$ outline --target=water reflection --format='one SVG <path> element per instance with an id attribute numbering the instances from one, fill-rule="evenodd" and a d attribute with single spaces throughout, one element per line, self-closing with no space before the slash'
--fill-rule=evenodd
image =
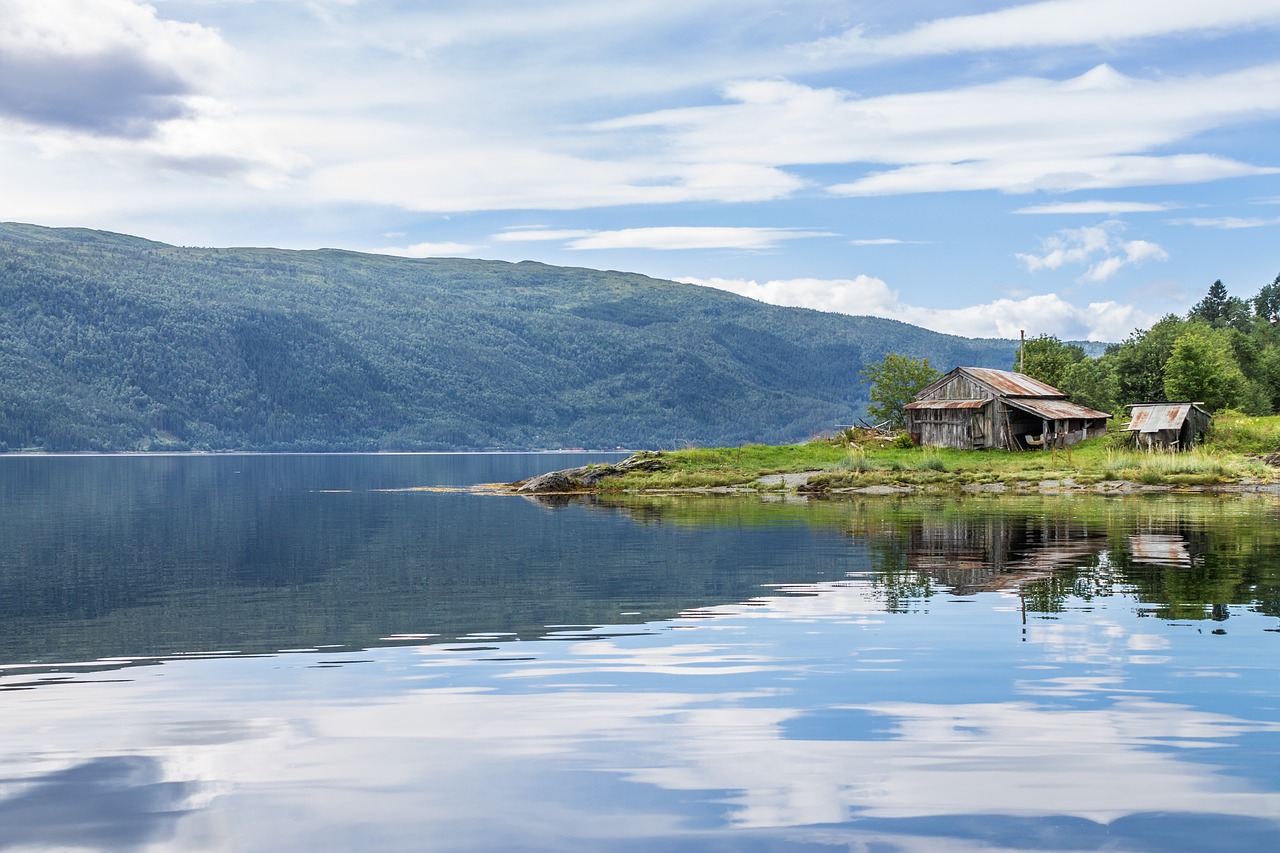
<path id="1" fill-rule="evenodd" d="M 105 756 L 23 779 L 14 793 L 0 793 L 0 848 L 21 847 L 37 848 L 128 849 L 168 840 L 175 833 L 175 821 L 189 811 L 198 783 L 165 781 L 162 763 L 153 758 L 137 756 Z"/>
<path id="2" fill-rule="evenodd" d="M 1280 604 L 1280 528 L 1269 500 L 877 499 L 787 504 L 740 498 L 576 499 L 551 508 L 517 498 L 382 490 L 433 483 L 430 466 L 410 459 L 338 465 L 334 462 L 229 459 L 84 469 L 39 482 L 2 481 L 0 583 L 0 848 L 71 847 L 105 850 L 894 850 L 1266 850 L 1280 846 L 1280 700 L 1274 647 Z"/>
<path id="3" fill-rule="evenodd" d="M 931 614 L 936 630 L 907 613 L 866 617 L 875 592 L 866 581 L 811 584 L 805 596 L 779 596 L 701 610 L 701 618 L 654 625 L 650 634 L 575 642 L 497 641 L 498 652 L 451 653 L 445 646 L 233 660 L 195 660 L 152 669 L 132 683 L 77 685 L 73 701 L 39 701 L 40 692 L 18 696 L 0 726 L 0 753 L 10 758 L 9 783 L 36 795 L 11 797 L 0 810 L 29 828 L 38 816 L 67 823 L 66 844 L 107 805 L 125 845 L 158 849 L 389 850 L 792 848 L 835 843 L 856 849 L 963 849 L 971 841 L 991 849 L 1258 850 L 1280 837 L 1280 782 L 1272 759 L 1250 760 L 1247 747 L 1274 757 L 1280 726 L 1266 711 L 1276 694 L 1223 711 L 1194 689 L 1172 696 L 1172 680 L 1197 668 L 1196 633 L 1170 626 L 1163 637 L 1182 662 L 1159 670 L 1123 664 L 1138 618 L 1113 610 L 1093 640 L 1109 655 L 1104 666 L 1060 659 L 1049 644 L 1028 647 L 999 641 L 1001 621 L 1014 615 L 1007 596 L 981 596 L 977 610 L 957 606 Z M 1273 668 L 1239 670 L 1236 698 L 1274 682 Z M 27 734 L 37 728 L 52 733 L 35 749 Z"/>

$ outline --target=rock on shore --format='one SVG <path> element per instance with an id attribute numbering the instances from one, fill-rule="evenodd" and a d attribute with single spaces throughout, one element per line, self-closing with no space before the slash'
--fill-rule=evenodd
<path id="1" fill-rule="evenodd" d="M 550 472 L 511 484 L 517 494 L 531 494 L 566 493 L 592 489 L 605 479 L 638 470 L 647 471 L 657 471 L 667 467 L 660 451 L 641 451 L 615 464 L 595 464 Z"/>

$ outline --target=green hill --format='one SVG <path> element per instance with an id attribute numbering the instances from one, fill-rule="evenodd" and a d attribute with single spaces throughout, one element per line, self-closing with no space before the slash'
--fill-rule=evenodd
<path id="1" fill-rule="evenodd" d="M 716 290 L 624 273 L 520 263 L 449 259 L 415 260 L 339 251 L 180 248 L 120 234 L 9 223 L 0 225 L 0 449 L 113 450 L 174 448 L 299 450 L 456 449 L 646 446 L 792 441 L 849 421 L 866 401 L 857 370 L 891 350 L 927 357 L 940 370 L 964 364 L 1008 367 L 1016 344 L 955 338 L 890 320 L 770 306 Z"/>

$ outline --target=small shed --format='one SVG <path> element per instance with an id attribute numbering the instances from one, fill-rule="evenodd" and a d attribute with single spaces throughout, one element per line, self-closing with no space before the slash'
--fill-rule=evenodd
<path id="1" fill-rule="evenodd" d="M 1105 432 L 1109 414 L 1071 403 L 1063 391 L 1024 374 L 988 368 L 958 367 L 918 392 L 914 402 L 905 406 L 908 432 L 917 444 L 967 449 L 1002 448 L 1017 450 L 1066 446 Z"/>
<path id="2" fill-rule="evenodd" d="M 1132 434 L 1137 445 L 1147 449 L 1187 449 L 1202 441 L 1212 421 L 1212 417 L 1200 402 L 1162 402 L 1130 405 L 1131 421 L 1124 429 Z"/>

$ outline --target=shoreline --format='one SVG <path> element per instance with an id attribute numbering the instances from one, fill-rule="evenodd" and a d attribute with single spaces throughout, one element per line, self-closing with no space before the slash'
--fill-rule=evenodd
<path id="1" fill-rule="evenodd" d="M 1280 471 L 1270 459 L 1246 458 L 1243 466 L 1228 453 L 1201 452 L 1200 457 L 1170 455 L 1139 458 L 1151 469 L 1124 469 L 1109 452 L 1103 461 L 1026 455 L 951 457 L 945 462 L 928 450 L 915 449 L 915 465 L 878 461 L 861 449 L 850 451 L 855 464 L 839 458 L 820 462 L 801 453 L 787 463 L 767 468 L 726 464 L 727 459 L 744 455 L 746 448 L 719 448 L 699 451 L 641 451 L 615 464 L 595 464 L 549 472 L 514 483 L 486 485 L 484 491 L 522 495 L 749 495 L 818 498 L 846 495 L 1052 495 L 1261 494 L 1280 495 Z M 757 450 L 768 454 L 797 448 L 756 446 Z"/>

